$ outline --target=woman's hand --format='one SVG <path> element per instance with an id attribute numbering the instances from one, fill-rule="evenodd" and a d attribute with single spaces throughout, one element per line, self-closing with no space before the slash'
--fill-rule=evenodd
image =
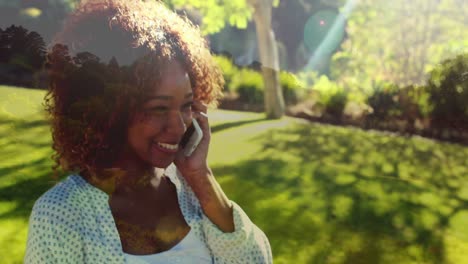
<path id="1" fill-rule="evenodd" d="M 207 162 L 207 158 L 211 136 L 207 113 L 207 106 L 202 103 L 198 101 L 195 101 L 192 108 L 193 112 L 193 118 L 195 118 L 200 126 L 203 134 L 202 138 L 199 144 L 195 149 L 190 156 L 185 156 L 182 148 L 176 156 L 175 164 L 179 170 L 189 183 L 195 178 L 204 177 L 211 172 Z"/>
<path id="2" fill-rule="evenodd" d="M 207 163 L 207 158 L 211 136 L 207 114 L 207 106 L 199 102 L 194 102 L 193 108 L 194 112 L 194 117 L 198 122 L 203 133 L 202 140 L 190 156 L 186 157 L 183 152 L 183 149 L 176 154 L 175 164 L 194 192 L 198 199 L 205 215 L 224 232 L 232 232 L 235 230 L 233 217 L 232 204 L 219 185 L 213 175 Z"/>

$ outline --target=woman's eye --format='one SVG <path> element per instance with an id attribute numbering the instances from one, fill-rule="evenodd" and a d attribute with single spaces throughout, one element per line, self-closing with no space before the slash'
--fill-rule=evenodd
<path id="1" fill-rule="evenodd" d="M 186 111 L 191 111 L 193 104 L 193 102 L 190 102 L 185 104 L 182 106 L 182 108 L 185 112 Z"/>
<path id="2" fill-rule="evenodd" d="M 168 108 L 166 107 L 151 107 L 153 108 L 146 109 L 145 112 L 146 114 L 155 115 L 163 114 L 167 112 L 168 110 Z"/>

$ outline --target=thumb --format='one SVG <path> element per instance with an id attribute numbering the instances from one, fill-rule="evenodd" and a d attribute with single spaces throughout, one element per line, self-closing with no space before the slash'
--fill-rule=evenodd
<path id="1" fill-rule="evenodd" d="M 178 167 L 182 164 L 183 164 L 186 158 L 186 156 L 184 154 L 184 149 L 182 148 L 176 153 L 175 157 L 174 162 L 177 167 Z"/>

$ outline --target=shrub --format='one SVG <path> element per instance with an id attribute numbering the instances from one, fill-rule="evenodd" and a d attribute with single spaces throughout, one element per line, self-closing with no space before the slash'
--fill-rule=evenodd
<path id="1" fill-rule="evenodd" d="M 224 77 L 225 83 L 224 91 L 229 91 L 230 87 L 230 84 L 235 75 L 237 75 L 238 71 L 239 71 L 237 67 L 229 58 L 222 56 L 214 56 L 214 59 L 218 65 L 221 69 Z"/>
<path id="2" fill-rule="evenodd" d="M 280 84 L 286 104 L 290 104 L 289 105 L 298 103 L 300 97 L 301 97 L 303 90 L 303 86 L 299 81 L 294 74 L 291 73 L 286 71 L 281 71 L 280 74 L 279 78 L 280 80 Z"/>
<path id="3" fill-rule="evenodd" d="M 401 115 L 401 110 L 398 104 L 398 96 L 399 88 L 394 84 L 385 84 L 376 86 L 374 91 L 372 95 L 367 98 L 367 104 L 372 108 L 372 112 L 370 116 L 377 119 L 385 119 L 392 116 L 397 116 Z"/>
<path id="4" fill-rule="evenodd" d="M 348 97 L 348 93 L 343 90 L 341 90 L 331 96 L 325 108 L 325 112 L 333 117 L 338 118 L 340 118 L 342 115 L 347 102 Z"/>
<path id="5" fill-rule="evenodd" d="M 432 120 L 431 124 L 437 127 L 456 128 L 468 128 L 468 54 L 463 54 L 451 59 L 446 60 L 433 70 L 431 71 L 429 80 L 426 88 L 429 95 L 429 100 L 431 107 L 431 116 Z"/>
<path id="6" fill-rule="evenodd" d="M 245 68 L 239 69 L 229 58 L 222 56 L 214 56 L 215 61 L 221 69 L 225 80 L 225 84 L 224 91 L 236 92 L 238 94 L 241 101 L 251 104 L 263 104 L 264 100 L 264 88 L 263 78 L 260 72 L 250 68 Z M 280 71 L 279 78 L 280 84 L 286 104 L 296 104 L 301 96 L 303 91 L 301 83 L 294 74 L 286 71 Z"/>
<path id="7" fill-rule="evenodd" d="M 264 85 L 261 73 L 248 68 L 243 68 L 236 73 L 232 78 L 228 89 L 237 93 L 241 101 L 251 104 L 257 104 L 262 105 L 264 102 Z M 302 91 L 300 83 L 294 75 L 294 74 L 287 72 L 280 72 L 279 77 L 280 84 L 286 104 L 294 104 L 298 102 L 300 96 L 300 92 Z"/>
<path id="8" fill-rule="evenodd" d="M 419 114 L 422 117 L 427 117 L 430 115 L 431 109 L 429 102 L 429 99 L 430 95 L 427 90 L 426 87 L 422 86 L 421 87 L 415 86 L 409 86 L 404 88 L 403 89 L 407 95 L 407 96 L 411 102 L 417 106 Z"/>
<path id="9" fill-rule="evenodd" d="M 313 87 L 317 91 L 319 92 L 318 104 L 320 105 L 325 113 L 335 118 L 341 118 L 348 99 L 348 93 L 343 87 L 339 85 L 335 82 L 331 81 L 323 74 L 316 82 Z"/>
<path id="10" fill-rule="evenodd" d="M 429 99 L 429 95 L 425 88 L 412 85 L 410 85 L 400 89 L 398 93 L 398 106 L 401 110 L 401 115 L 405 118 L 409 120 L 414 120 L 418 118 L 428 117 L 430 112 Z"/>
<path id="11" fill-rule="evenodd" d="M 229 89 L 236 92 L 239 95 L 239 99 L 244 102 L 251 104 L 263 104 L 264 100 L 262 99 L 264 98 L 263 94 L 264 92 L 262 75 L 255 71 L 248 69 L 241 69 L 233 78 L 230 84 Z"/>

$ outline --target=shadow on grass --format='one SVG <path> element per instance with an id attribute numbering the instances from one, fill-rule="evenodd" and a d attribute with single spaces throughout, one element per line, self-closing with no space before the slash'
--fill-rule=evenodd
<path id="1" fill-rule="evenodd" d="M 35 201 L 47 190 L 53 186 L 56 182 L 51 178 L 50 173 L 42 173 L 36 178 L 28 180 L 21 180 L 10 186 L 0 188 L 0 202 L 15 202 L 14 208 L 0 214 L 0 219 L 19 218 L 27 219 L 28 218 Z"/>
<path id="2" fill-rule="evenodd" d="M 223 130 L 231 128 L 249 124 L 267 120 L 265 119 L 267 118 L 260 118 L 258 119 L 249 120 L 243 121 L 238 121 L 234 122 L 224 123 L 217 125 L 211 126 L 211 132 L 214 133 L 219 132 Z"/>
<path id="3" fill-rule="evenodd" d="M 286 263 L 447 263 L 446 249 L 444 239 L 451 217 L 468 208 L 468 199 L 463 194 L 462 187 L 468 173 L 468 148 L 421 139 L 398 137 L 329 126 L 299 125 L 292 129 L 272 131 L 258 139 L 264 146 L 263 151 L 250 160 L 239 163 L 234 166 L 213 168 L 227 194 L 241 205 L 267 235 L 271 242 L 275 259 Z"/>
<path id="4" fill-rule="evenodd" d="M 0 119 L 0 128 L 2 140 L 0 144 L 0 177 L 2 181 L 0 189 L 0 202 L 12 202 L 14 206 L 0 213 L 0 219 L 19 218 L 27 219 L 28 218 L 33 205 L 37 198 L 57 182 L 52 178 L 51 167 L 53 163 L 51 158 L 52 152 L 50 145 L 50 132 L 47 122 L 37 119 L 12 119 L 2 116 Z"/>

